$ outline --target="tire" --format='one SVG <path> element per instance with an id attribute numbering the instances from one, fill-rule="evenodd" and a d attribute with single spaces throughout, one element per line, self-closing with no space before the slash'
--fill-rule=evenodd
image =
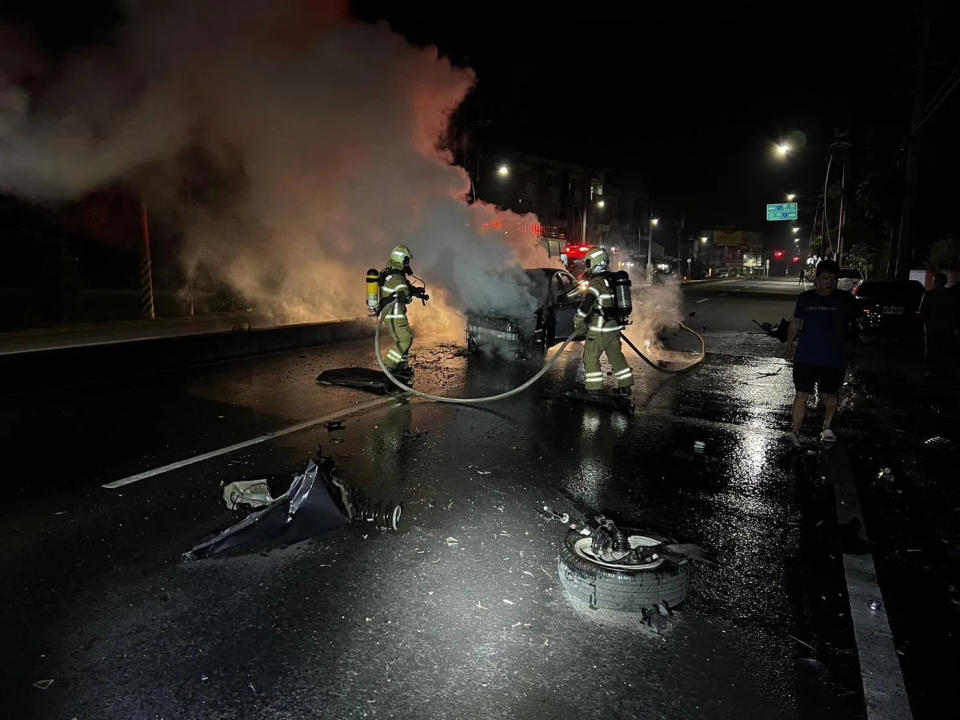
<path id="1" fill-rule="evenodd" d="M 566 534 L 559 553 L 558 566 L 561 584 L 574 599 L 587 603 L 591 609 L 603 609 L 634 612 L 648 609 L 663 600 L 671 609 L 681 604 L 686 596 L 689 585 L 690 563 L 679 565 L 673 562 L 661 559 L 647 565 L 631 566 L 607 563 L 589 553 L 591 538 L 572 530 Z M 668 538 L 637 529 L 623 528 L 632 547 L 673 541 Z"/>

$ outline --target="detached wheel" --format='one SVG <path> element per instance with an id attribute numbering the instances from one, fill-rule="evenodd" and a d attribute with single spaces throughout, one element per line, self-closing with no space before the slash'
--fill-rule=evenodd
<path id="1" fill-rule="evenodd" d="M 592 539 L 572 530 L 566 534 L 559 554 L 558 567 L 561 584 L 572 597 L 586 603 L 593 609 L 605 609 L 622 611 L 639 612 L 663 600 L 671 608 L 681 604 L 686 596 L 689 584 L 689 563 L 682 565 L 661 558 L 644 565 L 629 565 L 606 561 L 591 552 Z M 649 546 L 673 540 L 640 530 L 624 528 L 631 547 Z"/>

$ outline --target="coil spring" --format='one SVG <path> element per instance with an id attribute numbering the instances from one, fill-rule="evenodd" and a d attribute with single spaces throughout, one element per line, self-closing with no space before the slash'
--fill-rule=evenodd
<path id="1" fill-rule="evenodd" d="M 613 541 L 613 550 L 621 552 L 629 552 L 631 548 L 626 534 L 618 527 L 614 527 L 615 531 Z"/>
<path id="2" fill-rule="evenodd" d="M 371 500 L 362 490 L 354 488 L 353 493 L 354 510 L 356 519 L 366 522 L 372 523 L 379 529 L 397 530 L 397 524 L 402 512 L 402 506 L 392 501 Z"/>

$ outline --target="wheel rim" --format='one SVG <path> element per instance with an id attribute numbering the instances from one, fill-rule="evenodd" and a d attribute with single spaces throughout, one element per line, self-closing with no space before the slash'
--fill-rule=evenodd
<path id="1" fill-rule="evenodd" d="M 634 565 L 630 565 L 614 561 L 607 561 L 598 556 L 591 551 L 592 539 L 587 535 L 576 540 L 573 550 L 576 555 L 590 562 L 600 566 L 625 572 L 649 570 L 654 569 L 663 564 L 664 560 L 659 558 L 649 563 Z M 631 549 L 639 547 L 648 547 L 661 544 L 665 540 L 652 538 L 644 535 L 630 534 L 628 540 Z"/>

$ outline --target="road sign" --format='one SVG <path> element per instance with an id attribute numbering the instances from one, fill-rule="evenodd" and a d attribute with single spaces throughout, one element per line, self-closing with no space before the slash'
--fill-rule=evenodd
<path id="1" fill-rule="evenodd" d="M 797 219 L 798 203 L 776 203 L 776 204 L 766 204 L 766 217 L 767 221 L 788 221 Z"/>

